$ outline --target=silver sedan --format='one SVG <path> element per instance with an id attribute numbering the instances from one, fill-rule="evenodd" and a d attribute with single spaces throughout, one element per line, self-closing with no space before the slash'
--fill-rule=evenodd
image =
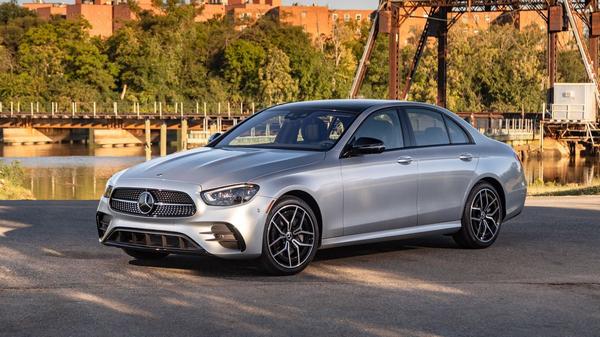
<path id="1" fill-rule="evenodd" d="M 254 115 L 227 132 L 213 137 L 208 146 L 155 159 L 115 174 L 109 181 L 98 208 L 96 222 L 101 243 L 120 248 L 137 259 L 157 259 L 172 254 L 206 254 L 224 258 L 256 258 L 270 273 L 287 275 L 300 272 L 311 262 L 318 249 L 436 234 L 452 235 L 459 246 L 467 248 L 486 248 L 497 239 L 502 224 L 520 213 L 526 197 L 526 184 L 521 163 L 509 146 L 485 137 L 469 124 L 448 110 L 422 103 L 370 100 L 329 100 L 286 104 L 272 107 Z"/>

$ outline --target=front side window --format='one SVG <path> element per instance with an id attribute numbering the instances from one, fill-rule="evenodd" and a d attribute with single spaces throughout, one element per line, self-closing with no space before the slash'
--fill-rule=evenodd
<path id="1" fill-rule="evenodd" d="M 414 108 L 408 107 L 406 111 L 413 133 L 416 145 L 417 146 L 422 146 L 445 145 L 450 144 L 450 141 L 444 120 L 444 119 L 441 113 L 432 110 L 421 108 Z"/>
<path id="2" fill-rule="evenodd" d="M 364 137 L 377 139 L 383 142 L 386 150 L 390 150 L 402 148 L 404 146 L 400 123 L 398 115 L 395 109 L 373 112 L 360 126 L 354 135 L 353 140 L 354 140 Z"/>
<path id="3" fill-rule="evenodd" d="M 331 149 L 345 131 L 355 119 L 357 114 L 337 111 L 302 109 L 288 109 L 282 107 L 267 110 L 249 119 L 222 139 L 215 147 L 219 148 L 226 147 L 251 147 L 325 151 Z"/>

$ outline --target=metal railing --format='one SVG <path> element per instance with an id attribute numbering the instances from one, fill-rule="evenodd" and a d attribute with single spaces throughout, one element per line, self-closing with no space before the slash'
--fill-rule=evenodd
<path id="1" fill-rule="evenodd" d="M 264 103 L 248 102 L 229 102 L 184 101 L 170 102 L 159 101 L 144 103 L 124 101 L 104 102 L 71 102 L 67 104 L 55 102 L 23 101 L 12 101 L 4 102 L 0 101 L 0 115 L 15 117 L 28 116 L 64 116 L 79 117 L 84 116 L 88 117 L 105 116 L 153 116 L 157 117 L 170 116 L 220 116 L 227 117 L 251 115 L 260 110 L 270 106 Z"/>
<path id="2" fill-rule="evenodd" d="M 491 138 L 512 140 L 523 139 L 534 139 L 539 133 L 539 129 L 540 125 L 538 120 L 516 118 L 514 119 L 502 119 L 492 120 L 489 126 L 485 128 L 479 128 L 480 132 Z"/>

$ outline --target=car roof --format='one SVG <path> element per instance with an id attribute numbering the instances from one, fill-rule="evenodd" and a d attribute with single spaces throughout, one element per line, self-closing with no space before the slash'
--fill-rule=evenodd
<path id="1" fill-rule="evenodd" d="M 399 105 L 408 104 L 417 104 L 430 105 L 421 103 L 404 101 L 390 100 L 364 99 L 335 99 L 331 100 L 322 100 L 298 102 L 279 105 L 278 107 L 283 108 L 319 109 L 330 110 L 337 110 L 341 111 L 359 113 L 373 107 L 390 105 L 391 104 Z"/>

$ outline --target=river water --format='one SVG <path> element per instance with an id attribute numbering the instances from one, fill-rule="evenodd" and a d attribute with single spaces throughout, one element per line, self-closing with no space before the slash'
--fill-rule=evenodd
<path id="1" fill-rule="evenodd" d="M 24 168 L 27 176 L 24 186 L 31 189 L 36 199 L 45 200 L 83 200 L 98 199 L 102 193 L 108 178 L 114 173 L 120 170 L 144 161 L 144 151 L 142 147 L 107 148 L 91 148 L 83 144 L 46 144 L 48 145 L 6 146 L 0 145 L 0 161 L 8 162 L 18 160 Z M 571 158 L 543 158 L 543 160 L 531 158 L 523 162 L 528 183 L 553 182 L 560 184 L 574 183 L 585 184 L 591 184 L 594 179 L 600 179 L 600 158 Z M 153 148 L 153 154 L 158 154 L 158 148 Z M 169 148 L 168 153 L 174 152 L 175 148 Z"/>

